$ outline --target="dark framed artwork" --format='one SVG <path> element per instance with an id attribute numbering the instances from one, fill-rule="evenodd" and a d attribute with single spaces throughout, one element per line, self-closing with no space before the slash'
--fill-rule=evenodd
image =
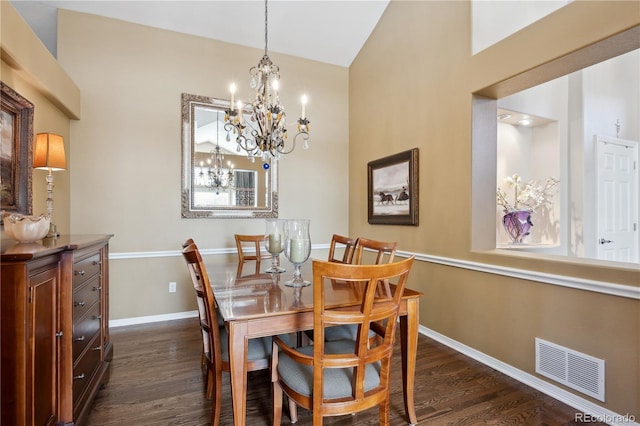
<path id="1" fill-rule="evenodd" d="M 368 220 L 370 224 L 418 225 L 418 147 L 413 149 L 376 160 L 368 163 Z"/>
<path id="2" fill-rule="evenodd" d="M 30 215 L 32 211 L 32 154 L 34 105 L 3 82 L 0 82 L 1 90 L 0 133 L 0 209 L 9 212 L 13 212 Z"/>

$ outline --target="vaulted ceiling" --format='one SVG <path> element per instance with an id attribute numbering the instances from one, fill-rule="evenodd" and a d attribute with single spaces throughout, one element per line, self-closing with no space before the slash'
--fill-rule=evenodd
<path id="1" fill-rule="evenodd" d="M 263 1 L 249 0 L 234 0 L 196 1 L 184 0 L 162 1 L 107 1 L 9 0 L 51 52 L 56 57 L 57 8 L 99 15 L 121 20 L 263 49 L 265 38 L 265 5 Z M 390 0 L 271 0 L 268 4 L 268 51 L 287 54 L 318 61 L 348 67 L 363 46 L 388 4 Z"/>

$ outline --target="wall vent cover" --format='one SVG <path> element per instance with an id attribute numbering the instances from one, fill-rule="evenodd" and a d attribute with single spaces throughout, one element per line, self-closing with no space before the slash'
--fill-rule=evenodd
<path id="1" fill-rule="evenodd" d="M 604 375 L 605 365 L 604 360 L 593 357 L 535 337 L 536 357 L 536 373 L 540 374 L 578 391 L 604 402 L 605 387 L 604 382 Z"/>

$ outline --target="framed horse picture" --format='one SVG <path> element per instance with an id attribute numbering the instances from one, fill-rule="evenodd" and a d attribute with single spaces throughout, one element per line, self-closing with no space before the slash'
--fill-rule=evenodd
<path id="1" fill-rule="evenodd" d="M 368 163 L 368 223 L 373 224 L 408 225 L 418 226 L 418 152 L 418 147 L 413 149 L 376 160 Z"/>
<path id="2" fill-rule="evenodd" d="M 34 105 L 3 82 L 0 82 L 1 95 L 0 130 L 0 209 L 5 211 L 26 214 L 32 214 L 32 154 L 33 120 Z"/>

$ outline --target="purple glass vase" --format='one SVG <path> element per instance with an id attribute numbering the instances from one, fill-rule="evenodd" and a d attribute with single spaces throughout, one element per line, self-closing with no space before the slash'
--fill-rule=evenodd
<path id="1" fill-rule="evenodd" d="M 503 225 L 510 238 L 512 243 L 522 243 L 525 236 L 530 235 L 530 228 L 534 225 L 531 221 L 531 211 L 527 210 L 514 210 L 506 213 L 503 217 Z"/>

